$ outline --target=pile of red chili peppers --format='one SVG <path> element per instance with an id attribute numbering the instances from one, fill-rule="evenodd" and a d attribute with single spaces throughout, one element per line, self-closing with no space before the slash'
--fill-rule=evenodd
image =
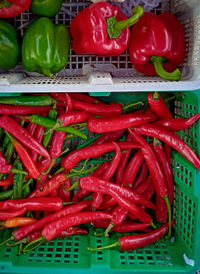
<path id="1" fill-rule="evenodd" d="M 139 102 L 124 106 L 119 103 L 114 103 L 107 104 L 86 94 L 70 93 L 58 93 L 0 98 L 0 219 L 1 229 L 12 228 L 11 236 L 0 244 L 6 244 L 10 246 L 19 245 L 20 252 L 25 253 L 34 249 L 45 241 L 49 241 L 57 237 L 64 237 L 76 234 L 88 234 L 88 228 L 85 224 L 90 223 L 91 227 L 101 231 L 100 235 L 107 236 L 114 231 L 121 233 L 130 233 L 122 236 L 119 241 L 101 249 L 116 247 L 126 250 L 143 247 L 158 240 L 168 232 L 168 237 L 171 237 L 171 228 L 175 222 L 171 216 L 174 189 L 172 172 L 170 164 L 171 154 L 171 147 L 179 152 L 200 171 L 200 160 L 188 145 L 174 133 L 192 126 L 199 118 L 199 113 L 187 119 L 174 118 L 162 97 L 156 92 L 147 94 L 148 105 Z M 152 137 L 148 143 L 145 136 Z M 139 106 L 140 110 L 132 110 Z M 92 248 L 88 250 L 98 250 Z"/>

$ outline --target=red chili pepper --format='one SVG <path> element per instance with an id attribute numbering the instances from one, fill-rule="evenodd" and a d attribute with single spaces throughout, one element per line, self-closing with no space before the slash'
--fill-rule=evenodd
<path id="1" fill-rule="evenodd" d="M 32 178 L 37 179 L 40 175 L 40 173 L 36 166 L 36 165 L 33 160 L 30 156 L 26 148 L 19 142 L 14 138 L 11 135 L 10 137 L 11 141 L 15 149 L 21 160 L 23 164 L 26 168 L 28 170 L 29 174 Z"/>
<path id="2" fill-rule="evenodd" d="M 71 97 L 70 98 L 69 94 L 65 93 L 65 100 L 67 104 L 66 109 L 66 113 L 70 113 L 72 111 L 73 107 Z"/>
<path id="3" fill-rule="evenodd" d="M 134 183 L 132 187 L 132 190 L 134 190 L 142 184 L 145 180 L 147 176 L 148 172 L 147 165 L 145 161 L 144 161 L 141 168 L 140 172 Z"/>
<path id="4" fill-rule="evenodd" d="M 27 127 L 27 131 L 33 136 L 35 135 L 38 125 L 30 122 Z"/>
<path id="5" fill-rule="evenodd" d="M 50 156 L 48 152 L 42 145 L 38 143 L 34 137 L 26 130 L 20 125 L 16 122 L 10 117 L 6 115 L 4 115 L 0 117 L 0 126 L 11 134 L 25 145 L 31 149 L 35 151 L 39 154 L 48 159 L 50 166 L 51 160 Z"/>
<path id="6" fill-rule="evenodd" d="M 111 217 L 111 215 L 107 213 L 98 211 L 94 212 L 88 211 L 84 211 L 86 212 L 82 212 L 70 214 L 65 217 L 61 218 L 50 223 L 45 226 L 42 232 L 42 236 L 48 241 L 52 240 L 54 238 L 61 232 L 67 228 L 70 227 L 85 223 L 88 223 L 94 220 L 99 219 L 110 219 Z"/>
<path id="7" fill-rule="evenodd" d="M 71 179 L 66 179 L 65 183 L 59 187 L 58 191 L 58 195 L 63 201 L 64 202 L 69 202 L 71 199 L 71 195 L 70 191 L 66 191 L 65 189 L 70 188 L 71 184 Z"/>
<path id="8" fill-rule="evenodd" d="M 116 141 L 125 131 L 123 128 L 122 130 L 120 130 L 113 132 L 105 133 L 100 136 L 97 140 L 92 143 L 92 145 L 102 144 L 103 143 Z"/>
<path id="9" fill-rule="evenodd" d="M 43 182 L 43 189 L 42 191 L 39 189 L 34 190 L 29 196 L 29 198 L 44 197 L 51 193 L 54 190 L 59 188 L 62 183 L 63 185 L 66 181 L 66 174 L 62 172 L 62 173 L 55 175 L 49 180 L 45 182 Z"/>
<path id="10" fill-rule="evenodd" d="M 168 209 L 169 223 L 169 236 L 171 236 L 171 209 L 169 201 L 169 196 L 168 198 L 169 193 L 167 185 L 167 182 L 161 167 L 158 161 L 154 152 L 151 147 L 144 139 L 144 138 L 139 135 L 134 131 L 130 129 L 129 130 L 134 140 L 142 146 L 141 151 L 142 149 L 143 154 L 149 170 L 152 180 L 156 190 L 157 195 L 165 200 Z"/>
<path id="11" fill-rule="evenodd" d="M 113 116 L 120 115 L 122 112 L 122 108 L 120 104 L 116 103 L 112 103 L 108 105 L 106 104 L 92 104 L 81 101 L 74 99 L 72 99 L 72 104 L 74 109 L 84 111 L 91 114 L 95 115 L 104 116 Z"/>
<path id="12" fill-rule="evenodd" d="M 81 161 L 81 160 L 91 158 L 91 157 L 96 158 L 101 156 L 102 154 L 115 150 L 115 146 L 113 142 L 108 142 L 110 143 L 105 143 L 98 145 L 92 145 L 88 147 L 81 148 L 77 150 L 72 152 L 67 156 L 61 159 L 61 166 L 68 170 L 72 169 L 75 165 Z M 130 142 L 117 142 L 118 146 L 119 144 L 120 149 L 137 148 L 141 147 Z"/>
<path id="13" fill-rule="evenodd" d="M 180 60 L 179 56 L 186 53 L 180 47 L 175 50 L 176 47 L 177 40 L 184 41 L 184 33 L 175 31 L 168 28 L 168 27 L 162 19 L 163 18 L 159 16 L 150 12 L 146 12 L 139 21 L 138 23 L 133 26 L 132 31 L 132 37 L 129 48 L 129 55 L 132 62 L 136 70 L 146 75 L 158 75 L 164 79 L 173 80 L 180 80 L 181 75 L 179 69 L 173 70 L 183 62 L 183 60 Z M 173 28 L 179 29 L 180 22 L 177 20 L 173 24 Z M 174 55 L 176 51 L 177 56 Z M 171 33 L 177 33 L 174 35 Z"/>
<path id="14" fill-rule="evenodd" d="M 166 156 L 167 161 L 170 166 L 171 160 L 171 148 L 168 144 L 164 143 L 164 148 Z"/>
<path id="15" fill-rule="evenodd" d="M 139 134 L 154 137 L 159 139 L 171 146 L 181 154 L 199 170 L 200 170 L 200 161 L 199 159 L 189 146 L 177 136 L 172 132 L 164 128 L 151 124 L 146 124 L 136 127 L 135 126 L 135 131 Z"/>
<path id="16" fill-rule="evenodd" d="M 134 182 L 139 169 L 144 159 L 144 157 L 142 151 L 138 151 L 132 158 L 128 164 L 125 170 L 124 171 L 122 182 L 122 185 L 127 185 L 132 186 L 133 182 Z"/>
<path id="17" fill-rule="evenodd" d="M 129 113 L 131 114 L 126 114 L 118 116 L 102 118 L 89 118 L 88 123 L 88 127 L 89 131 L 97 133 L 100 133 L 111 132 L 123 129 L 127 129 L 127 128 L 139 125 L 150 122 L 153 122 L 156 118 L 155 114 L 151 113 L 144 114 L 140 115 L 133 113 Z"/>
<path id="18" fill-rule="evenodd" d="M 9 0 L 1 3 L 0 12 L 0 18 L 8 18 L 15 17 L 19 15 L 23 12 L 30 8 L 31 2 L 31 0 Z"/>
<path id="19" fill-rule="evenodd" d="M 109 162 L 105 162 L 101 164 L 98 169 L 95 170 L 93 174 L 94 176 L 102 178 L 103 174 L 104 175 L 110 164 Z M 81 200 L 90 193 L 89 191 L 82 189 L 81 189 L 73 196 L 72 201 L 76 202 L 77 201 Z"/>
<path id="20" fill-rule="evenodd" d="M 121 157 L 120 163 L 117 170 L 116 175 L 116 184 L 121 184 L 123 177 L 124 170 L 129 158 L 131 151 L 131 149 L 126 150 L 122 151 L 122 152 L 123 157 Z M 126 139 L 127 142 L 131 141 L 132 137 L 131 139 L 130 133 Z"/>
<path id="21" fill-rule="evenodd" d="M 136 231 L 142 231 L 146 228 L 149 227 L 149 224 L 140 223 L 136 223 L 131 221 L 127 221 L 122 224 L 113 226 L 112 230 L 120 233 L 124 233 Z M 91 223 L 96 227 L 100 228 L 104 228 L 108 227 L 109 223 L 109 221 L 107 220 L 96 220 Z"/>
<path id="22" fill-rule="evenodd" d="M 134 192 L 138 193 L 139 194 L 143 194 L 149 187 L 151 183 L 152 185 L 152 181 L 150 176 L 148 176 L 148 178 L 142 183 L 136 187 L 134 188 Z"/>
<path id="23" fill-rule="evenodd" d="M 2 180 L 0 180 L 0 186 L 3 186 L 4 188 L 4 189 L 11 185 L 13 185 L 13 173 L 8 174 L 8 176 L 6 179 Z"/>
<path id="24" fill-rule="evenodd" d="M 169 110 L 161 96 L 159 96 L 158 92 L 154 92 L 156 93 L 148 93 L 147 99 L 150 106 L 154 113 L 161 119 L 169 119 L 173 118 L 172 115 Z"/>
<path id="25" fill-rule="evenodd" d="M 37 231 L 41 229 L 47 224 L 73 213 L 75 214 L 80 211 L 84 209 L 90 205 L 90 202 L 88 201 L 83 201 L 66 207 L 61 210 L 58 211 L 39 220 L 33 224 L 23 227 L 25 228 L 18 229 L 13 232 L 13 237 L 10 239 L 16 240 L 20 240 L 25 237 L 30 233 L 34 231 Z"/>
<path id="26" fill-rule="evenodd" d="M 102 247 L 98 248 L 88 248 L 88 250 L 95 251 L 113 248 L 118 247 L 120 247 L 121 250 L 131 250 L 142 247 L 147 246 L 152 243 L 157 241 L 157 240 L 161 238 L 167 233 L 169 224 L 167 223 L 156 229 L 151 232 L 143 234 L 138 235 L 134 235 L 126 236 L 120 238 L 119 241 L 116 242 L 107 246 Z M 172 227 L 174 224 L 174 220 L 172 220 Z"/>
<path id="27" fill-rule="evenodd" d="M 0 204 L 0 209 L 5 210 L 9 209 L 12 210 L 18 210 L 24 208 L 34 211 L 41 210 L 57 211 L 59 210 L 63 207 L 63 203 L 61 199 L 57 197 L 53 198 L 52 197 L 48 198 L 49 197 L 45 197 L 41 198 L 27 198 L 23 199 L 9 200 L 1 201 Z"/>
<path id="28" fill-rule="evenodd" d="M 85 122 L 87 121 L 90 115 L 84 111 L 72 111 L 69 113 L 65 113 L 59 116 L 58 119 L 62 121 L 63 126 L 67 126 L 71 124 L 73 124 Z M 72 102 L 73 104 L 73 101 Z"/>
<path id="29" fill-rule="evenodd" d="M 77 93 L 71 93 L 69 94 L 71 98 L 82 101 L 93 104 L 105 104 L 105 103 L 93 97 L 89 96 L 85 94 Z"/>
<path id="30" fill-rule="evenodd" d="M 23 208 L 18 210 L 12 211 L 0 211 L 0 220 L 6 220 L 21 216 L 23 216 L 26 212 L 27 211 L 26 208 Z"/>
<path id="31" fill-rule="evenodd" d="M 44 137 L 44 134 L 43 134 L 45 130 L 45 127 L 41 126 L 38 126 L 36 131 L 34 135 L 35 138 L 38 142 L 39 143 L 41 144 Z M 34 162 L 37 162 L 38 157 L 38 153 L 35 151 L 31 150 L 30 152 L 30 156 Z"/>
<path id="32" fill-rule="evenodd" d="M 44 112 L 49 112 L 47 111 L 51 110 L 52 106 L 18 106 L 10 105 L 0 104 L 0 114 L 3 115 L 21 115 L 34 114 Z M 1 13 L 1 8 L 0 11 Z"/>
<path id="33" fill-rule="evenodd" d="M 70 31 L 73 39 L 73 44 L 72 44 L 74 51 L 78 54 L 94 54 L 98 56 L 117 56 L 123 53 L 127 48 L 129 43 L 130 37 L 130 32 L 129 27 L 136 23 L 143 14 L 143 10 L 140 6 L 135 8 L 133 11 L 133 16 L 129 19 L 121 12 L 119 8 L 108 3 L 104 2 L 100 2 L 89 6 L 80 12 L 73 20 L 70 27 Z"/>
<path id="34" fill-rule="evenodd" d="M 113 176 L 120 162 L 121 156 L 121 151 L 118 145 L 114 142 L 115 147 L 116 149 L 116 153 L 112 160 L 112 161 L 109 167 L 105 173 L 102 178 L 105 180 L 110 181 L 110 180 Z M 103 200 L 103 194 L 99 192 L 95 192 L 93 195 L 92 206 L 94 208 L 99 208 Z"/>
<path id="35" fill-rule="evenodd" d="M 13 165 L 8 164 L 7 160 L 5 159 L 0 149 L 0 173 L 8 173 L 6 174 L 10 173 L 12 166 Z"/>
<path id="36" fill-rule="evenodd" d="M 84 229 L 76 227 L 67 227 L 69 228 L 65 228 L 67 229 L 63 231 L 58 234 L 57 237 L 64 237 L 72 235 L 77 235 L 84 234 L 82 235 L 86 234 L 84 235 L 88 234 L 88 231 Z"/>
<path id="37" fill-rule="evenodd" d="M 155 209 L 155 205 L 151 202 L 145 199 L 144 198 L 144 197 L 122 186 L 117 185 L 108 181 L 95 177 L 91 175 L 87 175 L 87 176 L 80 178 L 80 187 L 87 190 L 91 192 L 99 192 L 104 193 L 110 195 L 110 191 L 114 191 L 114 192 L 131 201 L 141 205 L 144 205 L 150 208 Z"/>
<path id="38" fill-rule="evenodd" d="M 32 218 L 26 217 L 13 217 L 15 218 L 5 220 L 5 221 L 0 222 L 0 225 L 2 225 L 7 228 L 11 228 L 22 227 L 26 225 L 28 225 L 33 223 L 37 220 Z"/>
<path id="39" fill-rule="evenodd" d="M 62 149 L 66 135 L 66 133 L 64 132 L 58 131 L 54 131 L 51 142 L 51 146 L 49 152 L 50 152 L 50 156 L 55 159 L 59 158 L 60 154 L 61 156 L 62 150 Z"/>
<path id="40" fill-rule="evenodd" d="M 200 117 L 200 113 L 199 113 L 197 114 L 196 114 L 187 119 L 181 118 L 173 118 L 169 119 L 165 118 L 162 120 L 158 120 L 160 121 L 155 122 L 155 125 L 162 127 L 165 127 L 170 130 L 177 131 L 187 129 L 187 128 L 192 126 Z"/>

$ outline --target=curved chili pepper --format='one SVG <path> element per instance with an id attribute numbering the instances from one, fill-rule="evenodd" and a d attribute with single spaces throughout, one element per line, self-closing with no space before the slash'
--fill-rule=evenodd
<path id="1" fill-rule="evenodd" d="M 167 232 L 169 228 L 169 224 L 167 223 L 156 229 L 151 232 L 143 234 L 137 235 L 133 235 L 121 237 L 118 241 L 110 245 L 98 248 L 88 248 L 88 250 L 93 251 L 95 251 L 107 249 L 118 247 L 120 247 L 121 250 L 131 250 L 142 247 L 147 246 L 152 243 L 163 237 Z M 172 227 L 174 224 L 174 220 L 172 220 Z"/>
<path id="2" fill-rule="evenodd" d="M 111 217 L 111 215 L 107 213 L 98 211 L 90 212 L 92 211 L 84 211 L 86 212 L 81 212 L 73 214 L 69 214 L 68 216 L 61 218 L 50 223 L 45 226 L 42 232 L 42 236 L 48 241 L 52 240 L 54 238 L 61 232 L 67 228 L 70 227 L 80 225 L 78 224 L 88 223 L 94 220 L 99 219 L 110 219 Z"/>
<path id="3" fill-rule="evenodd" d="M 4 157 L 0 149 L 0 173 L 8 173 L 6 174 L 10 173 L 12 166 L 13 165 L 9 165 L 7 161 Z"/>
<path id="4" fill-rule="evenodd" d="M 32 160 L 25 147 L 13 137 L 10 134 L 9 137 L 19 156 L 24 165 L 28 171 L 30 176 L 35 179 L 39 177 L 40 175 L 40 173 L 37 168 L 33 160 Z"/>
<path id="5" fill-rule="evenodd" d="M 12 236 L 11 240 L 20 240 L 25 237 L 30 233 L 34 231 L 37 231 L 41 229 L 47 224 L 73 213 L 75 214 L 80 211 L 81 211 L 90 205 L 90 202 L 88 201 L 81 201 L 81 202 L 65 207 L 62 209 L 58 211 L 40 219 L 36 222 L 30 225 L 28 225 L 22 228 L 20 228 L 14 231 Z"/>
<path id="6" fill-rule="evenodd" d="M 121 184 L 122 178 L 123 180 L 123 175 L 125 167 L 128 161 L 131 151 L 131 149 L 126 150 L 122 151 L 123 158 L 122 156 L 120 162 L 120 163 L 117 170 L 116 175 L 116 184 Z M 130 134 L 129 134 L 126 139 L 127 142 L 131 141 L 132 138 L 131 138 Z"/>
<path id="7" fill-rule="evenodd" d="M 120 162 L 121 156 L 121 151 L 118 145 L 114 142 L 115 147 L 116 149 L 116 153 L 111 162 L 109 167 L 106 171 L 102 178 L 107 181 L 111 181 L 110 180 L 113 176 Z M 103 200 L 103 194 L 99 192 L 96 192 L 93 194 L 92 207 L 97 208 L 99 208 Z"/>
<path id="8" fill-rule="evenodd" d="M 168 118 L 170 119 L 165 118 L 162 120 L 160 120 L 156 122 L 155 121 L 155 125 L 162 127 L 165 127 L 170 130 L 177 131 L 187 129 L 187 128 L 192 126 L 200 117 L 200 113 L 199 113 L 197 114 L 196 114 L 187 119 L 181 118 Z"/>
<path id="9" fill-rule="evenodd" d="M 39 113 L 43 112 L 47 112 L 53 107 L 49 106 L 20 106 L 6 105 L 0 104 L 0 114 L 3 115 L 23 115 Z"/>
<path id="10" fill-rule="evenodd" d="M 138 151 L 132 158 L 128 164 L 125 170 L 124 171 L 122 183 L 122 185 L 127 185 L 132 186 L 133 182 L 134 182 L 139 169 L 144 159 L 143 153 L 140 151 Z"/>
<path id="11" fill-rule="evenodd" d="M 44 137 L 44 134 L 43 134 L 45 130 L 45 127 L 41 126 L 38 126 L 36 132 L 35 131 L 34 137 L 38 142 L 39 143 L 41 144 Z M 31 150 L 30 153 L 30 155 L 34 162 L 37 162 L 38 157 L 38 153 L 35 151 Z"/>
<path id="12" fill-rule="evenodd" d="M 171 160 L 171 148 L 168 144 L 164 143 L 164 148 L 166 156 L 167 161 L 170 166 Z"/>
<path id="13" fill-rule="evenodd" d="M 23 208 L 18 210 L 12 211 L 0 211 L 0 218 L 1 222 L 2 220 L 6 220 L 14 218 L 19 216 L 23 216 L 26 212 L 27 211 L 26 208 Z"/>
<path id="14" fill-rule="evenodd" d="M 136 223 L 131 221 L 127 221 L 122 224 L 113 226 L 112 229 L 112 230 L 120 233 L 124 233 L 136 231 L 142 231 L 146 228 L 149 227 L 149 224 L 141 223 Z M 108 227 L 109 223 L 109 221 L 107 220 L 96 220 L 91 223 L 96 227 L 100 228 L 104 228 Z"/>
<path id="15" fill-rule="evenodd" d="M 100 133 L 111 132 L 123 129 L 127 129 L 127 128 L 139 125 L 150 122 L 153 122 L 156 118 L 155 114 L 151 113 L 147 113 L 140 115 L 133 113 L 129 113 L 131 114 L 125 114 L 118 116 L 102 118 L 89 118 L 88 123 L 88 127 L 89 131 L 97 133 Z"/>
<path id="16" fill-rule="evenodd" d="M 69 94 L 71 98 L 81 101 L 86 102 L 92 104 L 105 104 L 105 103 L 93 97 L 89 96 L 85 94 L 79 93 L 71 93 Z"/>
<path id="17" fill-rule="evenodd" d="M 92 157 L 95 158 L 99 157 L 103 154 L 107 152 L 109 152 L 115 150 L 115 146 L 112 141 L 108 143 L 104 143 L 99 145 L 90 145 L 92 146 L 82 148 L 75 151 L 74 151 L 67 156 L 61 159 L 61 166 L 68 170 L 72 169 L 77 163 L 84 159 L 87 159 Z M 118 146 L 119 144 L 120 149 L 137 148 L 141 147 L 129 142 L 117 142 Z"/>
<path id="18" fill-rule="evenodd" d="M 34 190 L 30 195 L 29 198 L 44 197 L 51 193 L 53 190 L 58 189 L 60 185 L 65 183 L 67 178 L 65 173 L 60 173 L 55 175 L 51 178 L 51 179 L 43 183 L 44 184 L 42 192 L 40 189 L 38 189 Z"/>
<path id="19" fill-rule="evenodd" d="M 74 99 L 72 97 L 72 102 L 73 108 L 77 110 L 81 110 L 94 115 L 103 116 L 113 116 L 120 115 L 122 112 L 122 108 L 120 104 L 116 103 L 112 103 L 108 105 L 106 104 L 92 104 Z"/>
<path id="20" fill-rule="evenodd" d="M 60 156 L 62 152 L 62 148 L 65 140 L 66 134 L 65 132 L 57 131 L 56 130 L 53 134 L 52 138 L 51 145 L 49 152 L 50 152 L 50 156 L 55 159 L 59 158 L 59 156 Z"/>
<path id="21" fill-rule="evenodd" d="M 119 130 L 114 132 L 105 133 L 97 139 L 94 141 L 92 145 L 102 144 L 103 143 L 108 142 L 112 142 L 117 140 L 125 131 L 125 129 L 121 129 L 123 130 Z"/>
<path id="22" fill-rule="evenodd" d="M 146 124 L 136 127 L 135 126 L 135 131 L 139 134 L 154 137 L 159 139 L 171 146 L 181 154 L 199 170 L 200 170 L 200 161 L 199 159 L 189 146 L 182 140 L 172 132 L 164 128 L 151 124 Z"/>
<path id="23" fill-rule="evenodd" d="M 2 225 L 7 228 L 13 228 L 20 227 L 30 224 L 34 223 L 37 220 L 32 218 L 26 217 L 14 217 L 16 218 L 8 219 L 5 221 L 0 222 L 0 225 Z"/>
<path id="24" fill-rule="evenodd" d="M 171 207 L 169 201 L 169 193 L 166 179 L 159 163 L 154 152 L 151 147 L 144 139 L 144 138 L 139 135 L 134 131 L 130 129 L 129 130 L 134 140 L 142 146 L 141 150 L 142 150 L 144 157 L 146 162 L 153 182 L 156 190 L 157 195 L 165 200 L 168 209 L 169 225 L 169 236 L 171 236 Z"/>
<path id="25" fill-rule="evenodd" d="M 0 202 L 0 209 L 6 210 L 8 209 L 12 210 L 16 210 L 20 209 L 25 208 L 28 210 L 36 211 L 39 210 L 56 211 L 60 210 L 63 206 L 63 203 L 61 199 L 57 197 L 53 198 L 52 197 L 48 198 L 49 197 L 44 197 L 42 198 L 28 198 L 24 199 L 8 200 Z"/>
<path id="26" fill-rule="evenodd" d="M 145 161 L 144 161 L 141 167 L 140 173 L 139 174 L 134 183 L 132 187 L 132 190 L 134 190 L 142 184 L 145 180 L 147 176 L 148 172 L 147 165 Z"/>
<path id="27" fill-rule="evenodd" d="M 161 96 L 157 93 L 159 92 L 154 92 L 156 93 L 148 93 L 147 99 L 150 106 L 153 111 L 160 119 L 164 119 L 168 118 L 168 119 L 172 118 L 172 115 L 169 110 Z"/>
<path id="28" fill-rule="evenodd" d="M 104 193 L 110 195 L 110 191 L 114 191 L 114 192 L 131 201 L 141 205 L 144 205 L 150 208 L 155 209 L 155 205 L 149 201 L 147 200 L 142 196 L 141 195 L 134 192 L 133 191 L 126 188 L 104 180 L 93 176 L 91 175 L 87 175 L 87 176 L 80 178 L 80 187 L 91 192 L 99 192 Z"/>
<path id="29" fill-rule="evenodd" d="M 103 174 L 104 175 L 110 164 L 109 162 L 105 162 L 101 164 L 98 169 L 95 170 L 93 174 L 94 176 L 102 178 Z M 81 200 L 90 193 L 89 191 L 82 189 L 81 189 L 73 196 L 72 201 L 76 202 L 77 201 Z"/>
<path id="30" fill-rule="evenodd" d="M 0 126 L 11 134 L 25 145 L 36 152 L 49 160 L 49 166 L 51 161 L 50 156 L 47 150 L 40 144 L 39 144 L 31 134 L 16 122 L 10 117 L 6 115 L 4 115 L 0 117 Z"/>
<path id="31" fill-rule="evenodd" d="M 2 180 L 0 180 L 0 186 L 3 186 L 4 188 L 9 186 L 12 185 L 13 185 L 13 173 L 8 174 L 8 176 L 6 179 Z"/>

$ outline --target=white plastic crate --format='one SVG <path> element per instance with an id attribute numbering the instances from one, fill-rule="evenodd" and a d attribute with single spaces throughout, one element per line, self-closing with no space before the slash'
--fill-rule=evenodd
<path id="1" fill-rule="evenodd" d="M 56 79 L 52 79 L 38 74 L 25 72 L 20 64 L 10 72 L 0 71 L 0 92 L 23 92 L 68 91 L 95 91 L 99 92 L 112 91 L 148 91 L 155 90 L 159 91 L 174 90 L 194 90 L 200 88 L 200 0 L 160 0 L 158 6 L 151 11 L 158 13 L 165 11 L 169 11 L 175 14 L 179 19 L 184 27 L 186 39 L 187 51 L 185 61 L 181 69 L 182 73 L 181 81 L 175 82 L 164 80 L 159 77 L 151 77 L 145 76 L 135 71 L 127 52 L 117 57 L 98 57 L 91 55 L 78 55 L 73 52 L 72 48 L 70 49 L 69 62 L 66 68 L 57 75 Z M 74 16 L 91 3 L 84 0 L 69 0 L 64 2 L 62 9 L 52 20 L 56 23 L 62 23 L 69 27 Z M 36 16 L 28 11 L 13 19 L 8 20 L 20 31 L 23 37 L 28 22 L 32 22 Z"/>

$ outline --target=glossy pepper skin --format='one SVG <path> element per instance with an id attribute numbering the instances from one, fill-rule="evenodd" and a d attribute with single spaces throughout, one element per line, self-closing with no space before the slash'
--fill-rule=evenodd
<path id="1" fill-rule="evenodd" d="M 32 0 L 31 3 L 31 9 L 33 12 L 34 13 L 41 16 L 52 17 L 54 17 L 59 11 L 62 5 L 63 0 Z"/>
<path id="2" fill-rule="evenodd" d="M 106 2 L 99 2 L 91 5 L 82 11 L 74 18 L 70 27 L 70 31 L 72 36 L 74 40 L 72 45 L 75 52 L 80 55 L 87 54 L 93 54 L 99 56 L 117 56 L 123 53 L 127 48 L 129 43 L 130 37 L 130 32 L 129 27 L 135 23 L 142 16 L 143 12 L 142 7 L 137 7 L 133 10 L 134 14 L 129 20 L 123 13 L 122 14 L 119 8 L 110 4 Z"/>
<path id="3" fill-rule="evenodd" d="M 70 44 L 70 37 L 67 29 L 64 25 L 60 24 L 56 25 L 51 22 L 51 20 L 45 17 L 41 17 L 33 22 L 29 27 L 25 34 L 22 45 L 22 64 L 25 70 L 32 72 L 38 72 L 53 78 L 55 73 L 59 72 L 61 70 L 67 65 L 68 61 L 68 55 Z"/>
<path id="4" fill-rule="evenodd" d="M 0 1 L 0 18 L 8 18 L 15 17 L 19 15 L 23 12 L 27 10 L 30 6 L 31 2 L 31 0 L 12 0 L 10 1 L 6 0 L 2 0 L 4 1 Z"/>
<path id="5" fill-rule="evenodd" d="M 180 80 L 181 75 L 179 69 L 175 69 L 178 65 L 182 64 L 184 58 L 185 50 L 185 46 L 181 47 L 179 43 L 184 43 L 184 31 L 180 31 L 182 27 L 179 21 L 172 15 L 168 20 L 172 19 L 173 16 L 173 23 L 166 23 L 166 17 L 164 14 L 163 18 L 150 12 L 146 12 L 136 25 L 134 25 L 132 29 L 132 33 L 129 51 L 130 58 L 136 70 L 146 75 L 158 75 L 163 78 L 170 80 Z M 178 43 L 178 46 L 175 44 Z"/>
<path id="6" fill-rule="evenodd" d="M 17 64 L 19 60 L 20 52 L 20 50 L 17 38 L 17 33 L 13 26 L 4 21 L 0 20 L 0 69 L 3 69 L 8 70 L 14 68 Z M 0 9 L 0 18 L 1 16 L 1 8 Z M 1 3 L 0 2 L 0 7 L 1 7 Z"/>

